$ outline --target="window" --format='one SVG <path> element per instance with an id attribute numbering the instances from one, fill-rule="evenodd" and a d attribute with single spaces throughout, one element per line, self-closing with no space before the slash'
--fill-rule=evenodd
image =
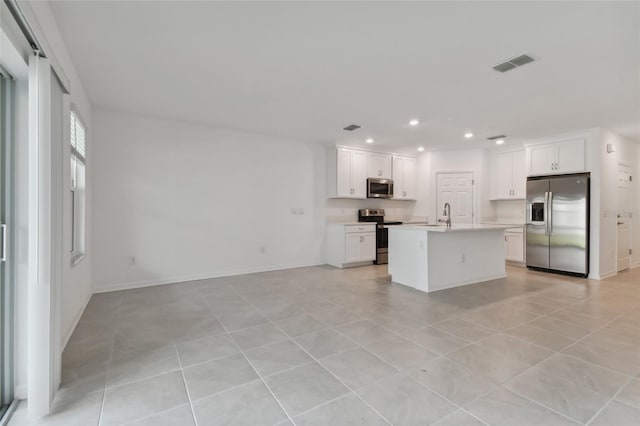
<path id="1" fill-rule="evenodd" d="M 71 164 L 70 182 L 71 194 L 71 248 L 72 262 L 76 263 L 81 259 L 85 252 L 85 189 L 86 159 L 85 128 L 78 116 L 72 110 L 70 120 L 70 134 L 71 154 L 70 158 Z"/>

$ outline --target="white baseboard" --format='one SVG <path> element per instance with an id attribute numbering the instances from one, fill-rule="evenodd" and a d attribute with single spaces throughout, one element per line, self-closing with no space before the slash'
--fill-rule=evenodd
<path id="1" fill-rule="evenodd" d="M 139 288 L 183 282 L 217 278 L 240 275 L 255 273 L 289 269 L 322 265 L 327 263 L 323 260 L 313 262 L 297 264 L 278 265 L 265 267 L 252 268 L 233 271 L 226 271 L 220 272 L 182 276 L 178 276 L 148 280 L 120 283 L 92 289 L 94 294 Z"/>
<path id="2" fill-rule="evenodd" d="M 640 260 L 639 262 L 633 263 L 630 265 L 630 269 L 636 269 L 634 268 L 640 267 Z"/>
<path id="3" fill-rule="evenodd" d="M 588 277 L 588 279 L 599 280 L 603 280 L 614 276 L 618 274 L 617 273 L 616 271 L 610 271 L 602 274 L 596 275 L 590 274 Z"/>
<path id="4" fill-rule="evenodd" d="M 14 398 L 17 400 L 22 400 L 27 399 L 28 394 L 27 393 L 27 388 L 26 384 L 19 384 L 21 385 L 16 385 L 14 389 Z"/>
<path id="5" fill-rule="evenodd" d="M 67 333 L 60 348 L 61 354 L 64 350 L 69 340 L 76 328 L 78 323 L 82 316 L 86 308 L 93 293 L 89 291 L 86 298 L 84 301 L 82 309 L 78 313 L 74 319 L 72 325 Z"/>

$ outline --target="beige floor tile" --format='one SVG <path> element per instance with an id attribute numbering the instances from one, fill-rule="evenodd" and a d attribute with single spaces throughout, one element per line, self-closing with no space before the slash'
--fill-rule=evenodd
<path id="1" fill-rule="evenodd" d="M 538 327 L 530 324 L 525 324 L 509 330 L 505 331 L 505 333 L 516 338 L 541 346 L 554 351 L 560 351 L 576 341 L 569 338 Z"/>
<path id="2" fill-rule="evenodd" d="M 473 371 L 445 357 L 436 359 L 407 371 L 407 373 L 411 378 L 448 399 L 459 405 L 463 405 L 484 394 L 490 391 L 496 387 L 498 383 L 492 380 L 479 371 Z"/>
<path id="3" fill-rule="evenodd" d="M 195 401 L 212 394 L 224 391 L 230 388 L 244 384 L 259 379 L 254 370 L 242 354 L 236 354 L 228 357 L 217 359 L 194 365 L 183 370 L 184 377 L 188 388 L 191 400 Z"/>
<path id="4" fill-rule="evenodd" d="M 106 391 L 100 426 L 109 426 L 120 425 L 147 417 L 153 414 L 189 403 L 181 373 L 178 371 L 109 389 Z"/>
<path id="5" fill-rule="evenodd" d="M 518 340 L 504 334 L 498 334 L 451 353 L 447 357 L 465 366 L 473 371 L 480 372 L 498 383 L 503 383 L 530 367 L 550 356 L 552 352 L 538 346 Z"/>
<path id="6" fill-rule="evenodd" d="M 469 343 L 445 332 L 433 327 L 427 327 L 402 335 L 407 339 L 420 346 L 432 352 L 442 355 L 456 350 L 463 347 Z"/>
<path id="7" fill-rule="evenodd" d="M 344 386 L 332 375 L 317 363 L 311 363 L 267 377 L 265 382 L 290 416 L 294 416 L 349 393 L 349 389 Z"/>
<path id="8" fill-rule="evenodd" d="M 495 330 L 488 329 L 476 323 L 468 321 L 462 318 L 459 317 L 434 324 L 433 327 L 446 332 L 466 341 L 473 342 L 487 337 L 495 333 Z"/>
<path id="9" fill-rule="evenodd" d="M 193 407 L 199 426 L 224 426 L 228 425 L 243 426 L 270 426 L 287 419 L 286 415 L 262 382 L 256 381 L 250 383 L 203 399 L 194 403 Z"/>
<path id="10" fill-rule="evenodd" d="M 362 348 L 358 348 L 350 351 L 344 352 L 320 359 L 320 363 L 326 368 L 338 377 L 348 386 L 352 389 L 357 389 L 383 377 L 389 375 L 394 374 L 398 370 Z"/>
<path id="11" fill-rule="evenodd" d="M 556 354 L 551 358 L 537 365 L 506 384 L 508 388 L 541 404 L 580 422 L 585 423 L 605 405 L 628 380 L 625 376 L 566 355 Z"/>
<path id="12" fill-rule="evenodd" d="M 466 412 L 462 410 L 458 410 L 453 413 L 445 417 L 439 421 L 435 423 L 434 422 L 434 426 L 485 426 L 485 424 L 476 418 Z"/>
<path id="13" fill-rule="evenodd" d="M 299 336 L 293 339 L 297 342 L 314 357 L 320 358 L 353 349 L 358 345 L 342 334 L 333 329 L 325 329 Z"/>
<path id="14" fill-rule="evenodd" d="M 635 406 L 636 408 L 640 408 L 640 379 L 632 379 L 620 392 L 615 399 L 625 403 L 629 405 Z"/>
<path id="15" fill-rule="evenodd" d="M 403 374 L 397 374 L 378 381 L 356 392 L 381 414 L 393 425 L 428 425 L 433 423 L 456 410 L 455 406 L 431 391 L 420 385 Z"/>
<path id="16" fill-rule="evenodd" d="M 324 426 L 329 425 L 352 426 L 368 425 L 377 426 L 388 425 L 388 423 L 369 407 L 358 397 L 352 393 L 320 406 L 295 417 L 294 420 L 298 426 Z"/>
<path id="17" fill-rule="evenodd" d="M 491 393 L 467 405 L 465 409 L 488 425 L 497 426 L 575 426 L 577 423 L 550 410 L 503 388 L 499 388 Z"/>
<path id="18" fill-rule="evenodd" d="M 617 401 L 613 401 L 607 405 L 603 411 L 597 415 L 595 419 L 588 424 L 591 426 L 636 426 L 640 424 L 640 409 Z"/>
<path id="19" fill-rule="evenodd" d="M 372 342 L 364 345 L 365 348 L 394 367 L 399 370 L 405 370 L 415 366 L 419 366 L 437 357 L 438 355 L 419 346 L 405 339 L 398 336 L 393 336 L 388 338 Z"/>
<path id="20" fill-rule="evenodd" d="M 178 344 L 177 349 L 181 364 L 183 368 L 199 363 L 210 360 L 224 357 L 238 353 L 239 350 L 234 340 L 228 334 L 221 334 Z"/>
<path id="21" fill-rule="evenodd" d="M 127 426 L 195 426 L 191 406 L 188 404 L 165 411 L 163 411 L 151 416 L 131 423 L 127 423 Z"/>
<path id="22" fill-rule="evenodd" d="M 246 356 L 261 376 L 265 376 L 273 374 L 289 368 L 295 367 L 306 363 L 313 362 L 312 358 L 308 356 L 304 350 L 291 340 L 287 340 L 278 342 L 259 347 L 245 352 Z"/>
<path id="23" fill-rule="evenodd" d="M 370 342 L 393 336 L 393 333 L 369 321 L 363 320 L 354 322 L 335 327 L 338 331 L 354 341 L 361 344 Z"/>

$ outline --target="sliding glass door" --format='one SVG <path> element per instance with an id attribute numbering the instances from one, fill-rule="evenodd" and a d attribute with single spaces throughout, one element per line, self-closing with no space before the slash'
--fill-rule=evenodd
<path id="1" fill-rule="evenodd" d="M 13 291 L 13 278 L 11 265 L 12 241 L 12 211 L 13 203 L 12 193 L 13 151 L 12 147 L 13 133 L 13 81 L 6 71 L 0 66 L 0 418 L 2 418 L 13 399 L 13 305 L 14 298 Z"/>

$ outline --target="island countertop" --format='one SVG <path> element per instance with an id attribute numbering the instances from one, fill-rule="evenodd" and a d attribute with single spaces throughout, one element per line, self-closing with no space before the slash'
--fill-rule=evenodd
<path id="1" fill-rule="evenodd" d="M 391 225 L 387 227 L 391 230 L 412 231 L 441 232 L 439 233 L 448 232 L 475 231 L 498 230 L 502 230 L 514 227 L 514 226 L 486 224 L 453 224 L 450 228 L 443 224 L 408 224 L 406 225 Z"/>

